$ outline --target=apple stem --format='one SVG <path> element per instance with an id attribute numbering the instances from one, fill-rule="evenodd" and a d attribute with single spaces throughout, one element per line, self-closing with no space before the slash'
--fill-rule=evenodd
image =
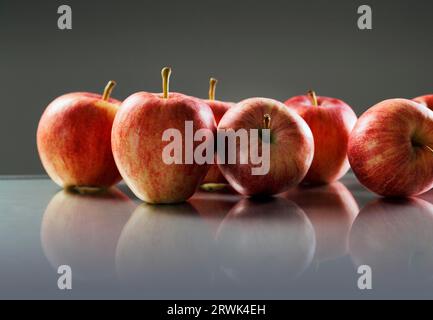
<path id="1" fill-rule="evenodd" d="M 168 99 L 169 95 L 169 83 L 171 72 L 171 68 L 167 67 L 164 67 L 161 72 L 162 77 L 163 93 L 163 97 L 164 99 Z"/>
<path id="2" fill-rule="evenodd" d="M 216 87 L 218 80 L 214 78 L 210 78 L 209 93 L 209 100 L 215 100 L 215 93 Z"/>
<path id="3" fill-rule="evenodd" d="M 108 99 L 109 99 L 114 87 L 116 86 L 116 82 L 112 80 L 110 80 L 107 84 L 103 92 L 102 98 L 104 101 L 108 101 Z"/>
<path id="4" fill-rule="evenodd" d="M 271 118 L 269 114 L 265 114 L 263 118 L 264 118 L 264 129 L 270 129 L 270 124 Z"/>
<path id="5" fill-rule="evenodd" d="M 317 97 L 315 91 L 311 90 L 310 89 L 307 93 L 307 95 L 311 101 L 314 106 L 318 106 L 318 102 Z"/>

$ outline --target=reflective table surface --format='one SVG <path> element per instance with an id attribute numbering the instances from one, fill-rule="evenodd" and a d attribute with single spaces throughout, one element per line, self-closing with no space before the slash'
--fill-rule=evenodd
<path id="1" fill-rule="evenodd" d="M 433 298 L 433 191 L 416 198 L 404 200 L 384 200 L 365 190 L 349 173 L 339 182 L 327 186 L 295 189 L 271 199 L 256 200 L 244 198 L 229 190 L 209 193 L 200 191 L 189 202 L 179 205 L 154 206 L 143 204 L 122 184 L 105 194 L 82 195 L 61 190 L 48 179 L 41 177 L 4 177 L 0 179 L 0 298 L 44 298 L 66 299 L 85 298 L 202 299 L 267 299 L 318 298 L 334 299 L 409 298 Z M 72 273 L 72 290 L 59 290 L 57 283 L 59 278 L 58 269 L 62 264 L 70 266 Z M 371 267 L 371 290 L 359 290 L 359 268 L 362 264 Z"/>

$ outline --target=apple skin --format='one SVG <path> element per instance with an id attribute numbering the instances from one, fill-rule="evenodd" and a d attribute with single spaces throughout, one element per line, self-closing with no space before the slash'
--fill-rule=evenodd
<path id="1" fill-rule="evenodd" d="M 243 128 L 247 130 L 264 128 L 263 119 L 266 114 L 270 115 L 271 144 L 270 149 L 270 171 L 265 175 L 252 175 L 251 168 L 254 166 L 250 163 L 246 164 L 217 164 L 224 176 L 234 189 L 241 194 L 249 196 L 260 195 L 272 195 L 280 193 L 299 183 L 305 176 L 312 162 L 314 151 L 314 143 L 312 133 L 305 121 L 297 114 L 289 109 L 281 102 L 266 98 L 251 98 L 242 101 L 225 113 L 218 126 L 218 131 L 229 129 L 237 130 Z M 239 138 L 236 144 L 237 162 L 240 158 Z"/>
<path id="2" fill-rule="evenodd" d="M 345 256 L 349 251 L 349 233 L 353 223 L 359 211 L 358 204 L 349 190 L 340 182 L 337 181 L 330 184 L 312 187 L 310 186 L 299 186 L 284 193 L 284 197 L 296 203 L 305 213 L 311 222 L 314 228 L 316 237 L 316 248 L 314 261 L 319 263 L 325 261 L 333 260 L 339 257 Z"/>
<path id="3" fill-rule="evenodd" d="M 37 131 L 37 145 L 40 158 L 45 170 L 53 181 L 63 188 L 76 187 L 86 187 L 107 188 L 120 181 L 121 177 L 114 161 L 111 148 L 111 134 L 112 126 L 116 113 L 121 102 L 115 99 L 103 100 L 101 95 L 83 92 L 76 92 L 60 96 L 48 105 L 40 120 Z"/>
<path id="4" fill-rule="evenodd" d="M 208 99 L 203 101 L 211 108 L 215 119 L 216 125 L 218 125 L 221 119 L 226 112 L 228 110 L 236 104 L 234 103 Z M 210 165 L 210 167 L 208 172 L 203 181 L 203 184 L 210 183 L 228 183 L 220 171 L 217 164 L 215 163 Z"/>
<path id="5" fill-rule="evenodd" d="M 350 136 L 348 154 L 350 164 L 356 176 L 363 185 L 372 191 L 382 196 L 411 196 L 420 194 L 430 189 L 433 185 L 433 152 L 427 148 L 433 146 L 433 112 L 414 101 L 403 99 L 390 99 L 381 102 L 367 110 L 359 119 Z"/>
<path id="6" fill-rule="evenodd" d="M 433 94 L 428 94 L 430 95 L 425 95 L 414 98 L 413 101 L 417 102 L 427 107 L 431 110 L 433 110 Z"/>
<path id="7" fill-rule="evenodd" d="M 357 266 L 368 265 L 372 268 L 373 276 L 373 284 L 386 284 L 395 291 L 395 286 L 404 286 L 418 284 L 417 289 L 419 291 L 419 283 L 426 284 L 433 275 L 433 205 L 421 199 L 413 198 L 396 199 L 382 198 L 366 205 L 361 211 L 355 220 L 350 233 L 350 252 L 353 263 Z M 376 289 L 381 288 L 376 285 Z"/>
<path id="8" fill-rule="evenodd" d="M 115 268 L 115 256 L 118 239 L 124 226 L 130 217 L 136 206 L 133 201 L 116 188 L 111 188 L 106 193 L 84 194 L 75 193 L 65 190 L 58 192 L 51 200 L 47 207 L 43 216 L 41 228 L 41 241 L 44 253 L 55 271 L 61 265 L 70 265 L 74 274 L 78 278 L 91 280 L 111 278 L 116 275 Z"/>
<path id="9" fill-rule="evenodd" d="M 165 164 L 162 158 L 163 149 L 169 143 L 162 140 L 163 132 L 167 129 L 178 129 L 182 134 L 184 144 L 185 140 L 185 121 L 193 121 L 194 133 L 200 129 L 208 129 L 215 133 L 215 121 L 211 109 L 200 100 L 178 93 L 170 93 L 168 98 L 164 99 L 162 95 L 144 92 L 138 92 L 127 98 L 122 104 L 113 124 L 112 137 L 112 147 L 115 161 L 124 180 L 138 198 L 148 203 L 163 204 L 183 202 L 192 196 L 204 178 L 209 168 L 209 164 L 175 164 L 169 165 Z M 194 149 L 202 142 L 194 142 Z"/>
<path id="10" fill-rule="evenodd" d="M 313 134 L 314 140 L 314 156 L 313 161 L 309 170 L 302 183 L 311 184 L 320 184 L 329 183 L 337 180 L 346 174 L 350 167 L 347 157 L 347 147 L 350 133 L 357 121 L 357 117 L 351 107 L 344 102 L 338 99 L 320 96 L 317 96 L 318 106 L 314 105 L 308 96 L 304 95 L 288 99 L 285 103 L 288 107 L 296 111 L 308 124 Z"/>

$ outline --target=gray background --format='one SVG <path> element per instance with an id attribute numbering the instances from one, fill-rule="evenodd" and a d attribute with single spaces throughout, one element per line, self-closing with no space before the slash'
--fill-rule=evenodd
<path id="1" fill-rule="evenodd" d="M 206 97 L 209 76 L 216 76 L 221 81 L 217 91 L 218 98 L 235 101 L 252 96 L 264 96 L 283 100 L 313 87 L 320 94 L 341 98 L 353 106 L 358 115 L 375 103 L 388 97 L 411 97 L 433 91 L 432 71 L 433 67 L 432 55 L 433 5 L 432 0 L 402 1 L 352 1 L 346 0 L 324 1 L 299 0 L 293 1 L 229 1 L 225 0 L 151 1 L 8 1 L 0 0 L 0 93 L 1 101 L 0 134 L 1 157 L 0 174 L 36 174 L 44 173 L 36 151 L 35 134 L 39 118 L 47 104 L 57 96 L 70 91 L 101 91 L 108 79 L 114 79 L 119 83 L 113 95 L 121 100 L 138 90 L 160 91 L 160 68 L 165 65 L 173 66 L 171 90 Z M 73 31 L 61 31 L 57 29 L 57 6 L 68 3 L 73 8 Z M 357 27 L 357 6 L 367 3 L 373 8 L 373 31 L 360 31 Z"/>

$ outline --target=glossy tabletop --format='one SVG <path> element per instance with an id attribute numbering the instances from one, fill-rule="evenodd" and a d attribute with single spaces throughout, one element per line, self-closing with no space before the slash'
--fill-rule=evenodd
<path id="1" fill-rule="evenodd" d="M 295 189 L 271 199 L 255 200 L 244 198 L 228 190 L 210 193 L 199 191 L 189 202 L 179 205 L 154 206 L 143 204 L 122 184 L 105 194 L 81 195 L 63 191 L 45 177 L 4 177 L 0 179 L 0 298 L 56 298 L 60 299 L 89 298 L 204 299 L 379 298 L 433 298 L 433 192 L 408 200 L 383 200 L 364 189 L 349 173 L 339 182 L 323 187 Z M 60 290 L 57 285 L 59 265 L 69 265 L 72 271 L 72 290 Z M 372 270 L 372 290 L 358 289 L 358 268 L 367 264 Z"/>

